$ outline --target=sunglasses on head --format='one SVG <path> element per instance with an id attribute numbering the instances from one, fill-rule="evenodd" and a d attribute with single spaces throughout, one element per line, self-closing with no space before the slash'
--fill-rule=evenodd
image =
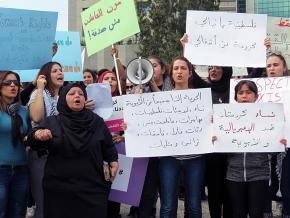
<path id="1" fill-rule="evenodd" d="M 20 84 L 18 80 L 3 80 L 2 82 L 2 86 L 10 86 L 12 83 L 16 86 L 20 86 Z"/>

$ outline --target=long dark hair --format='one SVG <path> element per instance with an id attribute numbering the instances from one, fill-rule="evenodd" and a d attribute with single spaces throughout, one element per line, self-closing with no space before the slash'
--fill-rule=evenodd
<path id="1" fill-rule="evenodd" d="M 189 82 L 189 87 L 194 88 L 204 88 L 208 87 L 207 83 L 203 80 L 200 77 L 195 71 L 194 67 L 193 66 L 189 60 L 183 56 L 178 56 L 174 58 L 171 63 L 169 73 L 171 80 L 173 88 L 174 86 L 175 88 L 175 83 L 172 78 L 173 68 L 173 64 L 174 66 L 175 61 L 180 60 L 185 61 L 187 65 L 190 72 L 191 71 L 192 72 L 192 76 L 189 79 L 188 84 Z"/>
<path id="2" fill-rule="evenodd" d="M 60 63 L 56 62 L 49 62 L 45 64 L 44 64 L 39 71 L 38 74 L 36 78 L 37 78 L 41 75 L 44 75 L 46 78 L 46 83 L 47 81 L 45 88 L 49 91 L 52 96 L 54 96 L 58 93 L 54 93 L 53 85 L 51 79 L 51 72 L 53 65 L 57 64 L 58 65 L 62 68 L 62 65 Z"/>
<path id="3" fill-rule="evenodd" d="M 168 77 L 168 71 L 167 66 L 164 61 L 164 60 L 157 56 L 153 55 L 152 55 L 147 58 L 149 59 L 155 59 L 159 64 L 161 68 L 161 69 L 165 70 L 164 75 L 163 73 L 163 77 L 164 79 L 167 75 Z"/>
<path id="4" fill-rule="evenodd" d="M 93 79 L 93 83 L 96 83 L 97 81 L 97 72 L 94 70 L 87 68 L 83 70 L 83 74 L 86 72 L 90 73 Z"/>
<path id="5" fill-rule="evenodd" d="M 18 113 L 17 113 L 20 107 L 20 86 L 18 87 L 18 91 L 16 96 L 13 102 L 9 105 L 6 104 L 3 100 L 1 91 L 2 87 L 3 80 L 5 80 L 7 76 L 11 74 L 15 75 L 16 78 L 18 82 L 19 85 L 20 83 L 20 78 L 18 74 L 14 72 L 10 71 L 0 71 L 0 111 L 3 112 L 7 112 L 11 117 L 11 130 L 12 142 L 14 146 L 16 146 L 18 142 L 23 142 L 24 135 L 22 134 L 21 129 L 23 123 L 22 119 Z"/>
<path id="6" fill-rule="evenodd" d="M 5 80 L 8 75 L 11 74 L 15 75 L 16 78 L 19 84 L 20 84 L 20 78 L 18 74 L 14 72 L 10 71 L 0 71 L 0 110 L 1 112 L 5 112 L 7 110 L 7 106 L 4 102 L 2 98 L 2 94 L 1 92 L 3 80 Z M 20 103 L 20 87 L 19 87 L 17 95 L 14 100 L 13 103 L 18 102 Z"/>

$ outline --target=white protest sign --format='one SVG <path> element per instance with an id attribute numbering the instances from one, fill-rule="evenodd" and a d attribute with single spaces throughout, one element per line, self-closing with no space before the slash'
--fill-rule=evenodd
<path id="1" fill-rule="evenodd" d="M 211 122 L 212 106 L 211 93 L 210 89 L 188 89 L 190 90 L 160 92 L 129 95 L 123 96 L 124 120 L 128 127 L 125 133 L 126 151 L 126 155 L 130 157 L 147 157 L 160 156 L 183 155 L 208 153 L 212 143 L 210 135 L 212 128 Z"/>
<path id="2" fill-rule="evenodd" d="M 267 15 L 257 14 L 250 14 L 234 13 L 201 11 L 187 11 L 186 28 L 186 32 L 189 37 L 188 42 L 185 46 L 184 54 L 193 64 L 202 65 L 228 66 L 243 67 L 265 67 L 266 63 L 266 49 L 263 43 L 266 37 Z"/>
<path id="3" fill-rule="evenodd" d="M 285 151 L 284 145 L 279 142 L 283 138 L 284 118 L 283 104 L 267 103 L 242 103 L 240 104 L 213 104 L 214 114 L 214 128 L 217 139 L 214 144 L 214 152 L 281 152 Z"/>
<path id="4" fill-rule="evenodd" d="M 111 116 L 107 119 L 106 118 L 105 122 L 111 133 L 112 132 L 117 132 L 122 131 L 121 124 L 122 122 L 123 124 L 123 105 L 122 96 L 114 96 L 116 97 L 112 97 L 113 105 L 113 112 Z"/>
<path id="5" fill-rule="evenodd" d="M 256 78 L 246 79 L 255 82 L 258 88 L 258 92 L 259 96 L 256 102 L 257 103 L 267 102 L 282 103 L 282 96 L 281 92 L 285 90 L 289 90 L 290 88 L 290 77 L 265 77 L 261 78 Z M 237 83 L 243 79 L 231 79 L 230 86 L 230 102 L 233 103 L 235 102 L 234 97 L 234 89 Z M 285 99 L 285 101 L 290 101 L 289 97 L 288 99 Z"/>
<path id="6" fill-rule="evenodd" d="M 289 70 L 290 64 L 290 18 L 274 17 L 268 17 L 267 33 L 267 37 L 270 38 L 271 42 L 271 50 L 274 51 L 282 52 L 283 56 L 284 56 L 287 63 L 288 68 Z"/>
<path id="7" fill-rule="evenodd" d="M 290 89 L 286 91 L 284 91 L 282 92 L 282 96 L 284 104 L 284 108 L 285 118 L 286 122 L 285 123 L 284 136 L 288 143 L 287 142 L 287 147 L 290 147 L 290 134 L 289 136 L 290 132 Z"/>
<path id="8" fill-rule="evenodd" d="M 130 178 L 131 171 L 133 162 L 133 158 L 126 157 L 125 155 L 119 154 L 118 153 L 118 158 L 119 166 L 120 166 L 117 173 L 112 185 L 111 189 L 117 190 L 120 191 L 127 192 L 129 182 Z"/>
<path id="9" fill-rule="evenodd" d="M 57 31 L 68 31 L 68 0 L 60 0 L 62 1 L 56 0 L 40 0 L 42 1 L 36 0 L 24 0 L 26 1 L 20 0 L 1 0 L 0 3 L 0 7 L 7 8 L 27 9 L 28 10 L 47 11 L 51 11 L 58 12 L 57 29 Z"/>
<path id="10" fill-rule="evenodd" d="M 92 83 L 94 84 L 90 84 L 86 87 L 87 95 L 88 100 L 93 100 L 94 105 L 95 107 L 93 111 L 93 112 L 97 114 L 104 119 L 107 119 L 112 115 L 113 111 L 113 107 L 110 84 L 106 83 L 101 83 L 103 84 L 97 83 Z"/>

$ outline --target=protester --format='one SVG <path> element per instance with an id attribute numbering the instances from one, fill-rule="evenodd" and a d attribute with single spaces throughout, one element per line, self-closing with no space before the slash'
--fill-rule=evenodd
<path id="1" fill-rule="evenodd" d="M 284 217 L 290 217 L 290 162 L 290 157 L 289 152 L 285 152 L 287 153 L 282 153 L 277 155 L 277 166 L 279 175 L 277 176 L 281 179 L 280 184 L 282 196 L 283 212 L 282 210 L 283 216 Z M 288 76 L 290 75 L 288 69 L 287 64 L 283 55 L 279 52 L 273 52 L 269 51 L 268 54 L 267 58 L 266 67 L 267 77 L 277 77 Z M 268 47 L 270 47 L 270 42 L 267 43 Z"/>
<path id="2" fill-rule="evenodd" d="M 136 212 L 138 218 L 148 218 L 151 216 L 155 217 L 154 202 L 156 205 L 156 197 L 159 185 L 159 158 L 155 157 L 150 157 L 149 160 L 146 174 L 143 189 L 139 206 Z M 148 58 L 151 63 L 153 68 L 153 76 L 149 83 L 144 85 L 146 86 L 141 91 L 139 86 L 133 89 L 133 93 L 144 92 L 146 93 L 162 91 L 168 91 L 172 90 L 171 80 L 168 74 L 166 64 L 162 59 L 157 56 L 151 56 Z"/>
<path id="3" fill-rule="evenodd" d="M 29 113 L 26 107 L 22 106 L 21 107 L 19 93 L 20 95 L 20 79 L 19 75 L 11 71 L 1 71 L 0 75 L 0 140 L 1 144 L 0 149 L 0 218 L 7 218 L 24 217 L 26 206 L 26 196 L 28 185 L 28 173 L 27 160 L 24 142 L 24 138 L 27 134 L 30 127 Z"/>
<path id="4" fill-rule="evenodd" d="M 132 94 L 133 85 L 127 78 L 126 83 L 126 94 Z"/>
<path id="5" fill-rule="evenodd" d="M 248 218 L 248 214 L 250 218 L 262 218 L 263 214 L 266 194 L 267 196 L 268 185 L 270 178 L 270 174 L 268 154 L 264 153 L 236 153 L 228 155 L 228 162 L 227 173 L 228 187 L 233 210 L 233 218 Z M 258 88 L 254 82 L 247 80 L 241 80 L 235 87 L 235 100 L 239 103 L 254 103 L 258 97 Z M 287 140 L 283 139 L 279 142 L 285 145 Z"/>
<path id="6" fill-rule="evenodd" d="M 90 85 L 88 84 L 96 83 L 97 81 L 97 75 L 95 71 L 87 68 L 83 70 L 83 84 L 86 86 Z"/>
<path id="7" fill-rule="evenodd" d="M 62 90 L 57 104 L 57 108 L 59 115 L 47 117 L 29 136 L 27 141 L 32 145 L 33 149 L 40 150 L 44 148 L 48 150 L 48 154 L 43 181 L 44 197 L 44 218 L 83 217 L 106 217 L 107 205 L 107 201 L 111 183 L 106 181 L 103 172 L 103 161 L 107 161 L 110 165 L 111 175 L 112 182 L 118 169 L 117 154 L 110 134 L 102 118 L 85 108 L 85 101 L 87 97 L 85 89 L 80 85 L 76 83 L 66 85 Z"/>
<path id="8" fill-rule="evenodd" d="M 206 184 L 208 188 L 208 197 L 209 211 L 212 218 L 232 218 L 232 213 L 227 191 L 226 184 L 227 157 L 227 155 L 222 153 L 212 153 L 206 155 L 206 165 L 205 176 Z M 229 103 L 230 82 L 233 72 L 232 67 L 208 66 L 208 76 L 206 80 L 199 85 L 202 86 L 206 86 L 211 88 L 212 98 L 212 103 L 214 104 Z M 184 34 L 180 41 L 183 47 L 188 41 L 188 35 Z M 193 87 L 197 81 L 192 79 Z"/>
<path id="9" fill-rule="evenodd" d="M 29 109 L 30 117 L 32 121 L 32 127 L 37 127 L 42 120 L 46 117 L 59 114 L 56 107 L 60 88 L 63 86 L 64 80 L 64 75 L 62 71 L 62 67 L 59 63 L 55 62 L 48 62 L 42 66 L 38 74 L 37 87 L 31 95 L 30 100 L 28 103 Z M 31 187 L 33 198 L 35 199 L 36 205 L 35 218 L 43 218 L 43 195 L 42 182 L 44 170 L 46 159 L 48 152 L 44 149 L 36 151 L 29 151 L 29 165 L 31 176 Z"/>
<path id="10" fill-rule="evenodd" d="M 177 201 L 177 196 L 179 177 L 180 173 L 183 173 L 184 177 L 184 183 L 186 196 L 185 203 L 186 207 L 185 208 L 187 217 L 202 217 L 201 202 L 201 190 L 204 177 L 204 173 L 205 163 L 203 155 L 189 155 L 185 156 L 176 156 L 160 157 L 160 199 L 161 201 L 160 218 L 173 217 L 176 215 Z M 201 79 L 192 72 L 192 65 L 185 57 L 176 57 L 172 62 L 170 69 L 170 75 L 172 82 L 173 90 L 184 90 L 189 89 L 189 79 L 191 75 L 197 80 Z M 193 88 L 200 88 L 196 86 Z"/>
<path id="11" fill-rule="evenodd" d="M 98 80 L 99 83 L 107 83 L 110 85 L 112 97 L 120 95 L 116 72 L 112 71 L 108 69 L 103 69 L 99 71 Z M 111 49 L 111 54 L 113 57 L 114 53 L 117 59 L 117 65 L 118 69 L 121 88 L 122 93 L 126 93 L 126 78 L 124 68 L 119 58 L 118 57 L 118 51 L 115 47 Z M 117 218 L 121 217 L 120 212 L 120 203 L 111 201 L 108 202 L 107 218 Z M 123 133 L 119 132 L 115 133 L 112 133 L 113 138 L 113 142 L 116 144 L 124 140 Z"/>

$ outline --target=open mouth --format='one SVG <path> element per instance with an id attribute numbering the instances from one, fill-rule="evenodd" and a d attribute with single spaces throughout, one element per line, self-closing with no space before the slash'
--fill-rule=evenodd
<path id="1" fill-rule="evenodd" d="M 74 103 L 79 104 L 80 103 L 80 99 L 76 99 L 75 98 Z"/>

